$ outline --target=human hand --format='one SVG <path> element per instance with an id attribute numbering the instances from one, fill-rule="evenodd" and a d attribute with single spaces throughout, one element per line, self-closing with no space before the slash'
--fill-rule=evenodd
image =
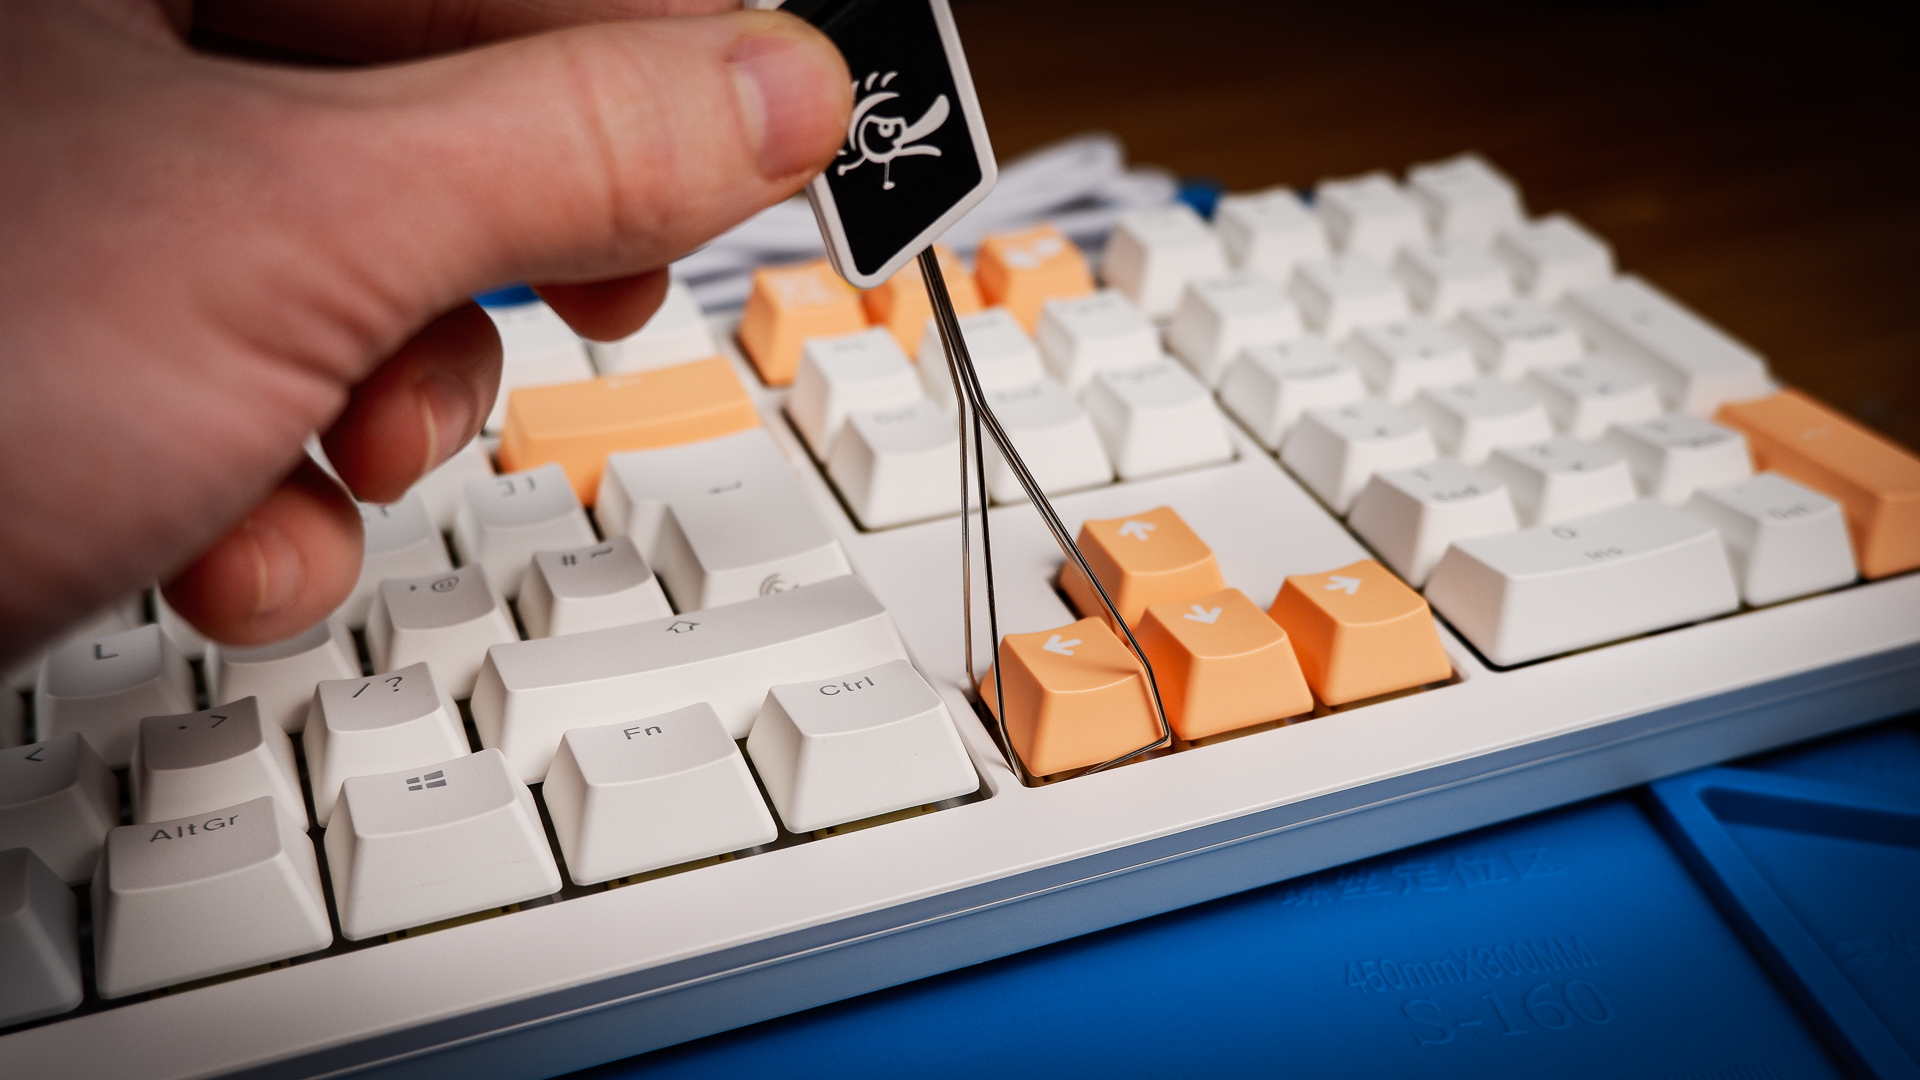
<path id="1" fill-rule="evenodd" d="M 797 19 L 774 13 L 726 12 L 731 0 L 202 0 L 191 17 L 221 34 L 356 61 L 400 61 L 379 67 L 280 66 L 205 55 L 182 43 L 190 0 L 10 0 L 0 16 L 0 390 L 0 666 L 93 610 L 158 578 L 174 608 L 217 640 L 246 644 L 282 639 L 322 619 L 349 593 L 359 570 L 360 520 L 346 494 L 303 455 L 302 440 L 316 430 L 354 497 L 389 502 L 478 432 L 498 384 L 499 339 L 470 294 L 506 281 L 527 280 L 582 335 L 609 340 L 638 328 L 661 300 L 669 261 L 802 186 L 842 142 L 850 101 L 848 73 L 832 44 Z"/>

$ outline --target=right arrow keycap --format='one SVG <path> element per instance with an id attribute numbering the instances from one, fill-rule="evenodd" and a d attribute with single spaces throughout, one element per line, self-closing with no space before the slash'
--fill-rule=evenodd
<path id="1" fill-rule="evenodd" d="M 1287 577 L 1268 613 L 1290 636 L 1308 685 L 1327 705 L 1339 705 L 1443 680 L 1452 672 L 1425 600 L 1376 562 L 1367 559 L 1326 573 Z"/>

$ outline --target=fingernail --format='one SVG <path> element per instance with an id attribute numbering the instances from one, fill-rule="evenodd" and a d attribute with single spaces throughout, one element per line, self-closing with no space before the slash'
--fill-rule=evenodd
<path id="1" fill-rule="evenodd" d="M 463 382 L 442 372 L 428 371 L 415 383 L 426 433 L 426 460 L 422 473 L 437 466 L 468 439 L 477 416 L 478 407 L 472 389 Z"/>
<path id="2" fill-rule="evenodd" d="M 277 527 L 250 519 L 242 526 L 253 558 L 256 581 L 256 596 L 252 618 L 257 621 L 269 619 L 279 614 L 295 602 L 300 593 L 304 575 L 304 568 L 298 549 Z"/>
<path id="3" fill-rule="evenodd" d="M 777 25 L 745 37 L 734 44 L 729 60 L 749 136 L 758 146 L 758 163 L 763 176 L 777 180 L 817 165 L 820 158 L 819 117 L 839 108 L 841 69 L 824 38 L 796 26 Z"/>

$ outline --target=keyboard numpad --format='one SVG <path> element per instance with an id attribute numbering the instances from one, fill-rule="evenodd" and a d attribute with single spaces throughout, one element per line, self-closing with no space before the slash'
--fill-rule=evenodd
<path id="1" fill-rule="evenodd" d="M 1380 564 L 1364 560 L 1327 573 L 1288 577 L 1267 613 L 1288 633 L 1308 684 L 1322 703 L 1335 706 L 1448 679 L 1452 671 L 1426 601 Z"/>
<path id="2" fill-rule="evenodd" d="M 1180 740 L 1194 741 L 1262 723 L 1308 713 L 1314 703 L 1286 632 L 1238 589 L 1227 589 L 1181 602 L 1148 605 L 1138 627 L 1137 638 L 1151 662 L 1171 728 Z"/>
<path id="3" fill-rule="evenodd" d="M 517 598 L 533 552 L 592 544 L 597 538 L 564 468 L 552 463 L 523 472 L 467 482 L 453 533 L 455 548 L 464 563 L 481 565 L 494 585 L 507 599 Z"/>
<path id="4" fill-rule="evenodd" d="M 145 823 L 203 813 L 269 796 L 305 831 L 309 823 L 290 737 L 280 724 L 261 716 L 256 698 L 246 697 L 199 712 L 143 718 L 130 775 L 134 823 Z"/>
<path id="5" fill-rule="evenodd" d="M 449 694 L 435 682 L 428 664 L 417 663 L 372 677 L 319 682 L 313 694 L 308 722 L 302 737 L 317 824 L 329 825 L 342 785 L 348 777 L 384 773 L 442 762 L 470 752 L 460 714 Z"/>
<path id="6" fill-rule="evenodd" d="M 96 983 L 100 996 L 110 999 L 270 963 L 326 948 L 333 940 L 313 845 L 296 821 L 269 796 L 206 813 L 116 828 L 108 835 L 100 872 L 92 882 Z"/>
<path id="7" fill-rule="evenodd" d="M 364 939 L 549 895 L 560 888 L 561 880 L 530 790 L 512 771 L 500 751 L 492 750 L 395 772 L 347 778 L 324 839 L 342 935 L 351 940 Z"/>
<path id="8" fill-rule="evenodd" d="M 131 759 L 138 723 L 144 716 L 188 711 L 193 704 L 193 676 L 187 662 L 156 623 L 118 633 L 73 639 L 49 651 L 41 669 L 35 696 L 37 731 L 45 739 L 75 731 L 84 735 L 110 767 L 125 767 Z"/>
<path id="9" fill-rule="evenodd" d="M 1002 636 L 995 664 L 980 681 L 980 699 L 993 714 L 1004 715 L 1011 744 L 1030 774 L 1044 776 L 1097 765 L 1154 742 L 1160 735 L 1142 666 L 1127 647 L 1100 619 L 1086 618 L 1054 630 Z M 995 692 L 997 669 L 1005 692 L 1004 713 Z"/>
<path id="10" fill-rule="evenodd" d="M 972 793 L 979 782 L 944 703 L 907 660 L 895 661 L 831 678 L 771 686 L 745 745 L 780 819 L 790 832 L 805 833 Z"/>
<path id="11" fill-rule="evenodd" d="M 70 732 L 42 742 L 0 750 L 0 850 L 28 847 L 67 885 L 81 885 L 92 878 L 104 836 L 119 822 L 120 800 L 118 784 L 109 766 L 79 732 Z"/>
<path id="12" fill-rule="evenodd" d="M 1723 406 L 1717 420 L 1746 434 L 1758 467 L 1783 475 L 1838 501 L 1843 507 L 1861 573 L 1871 580 L 1920 567 L 1920 459 L 1841 413 L 1792 389 L 1766 397 Z"/>
<path id="13" fill-rule="evenodd" d="M 489 646 L 520 640 L 512 618 L 481 566 L 467 566 L 443 575 L 383 582 L 369 621 L 367 640 L 375 671 L 387 672 L 419 663 L 430 664 L 436 681 L 455 697 L 468 696 Z"/>
<path id="14" fill-rule="evenodd" d="M 874 325 L 889 332 L 903 351 L 917 347 L 932 314 L 932 308 L 918 260 L 911 260 L 886 281 L 862 294 L 861 298 L 866 312 Z M 933 248 L 955 313 L 962 315 L 977 313 L 984 306 L 978 285 L 956 255 L 944 246 L 935 244 Z"/>
<path id="15" fill-rule="evenodd" d="M 858 293 L 834 272 L 826 259 L 801 264 L 758 268 L 753 275 L 753 288 L 743 312 L 739 329 L 739 341 L 765 383 L 771 386 L 788 386 L 796 373 L 806 338 L 839 336 L 867 329 L 868 321 Z"/>
<path id="16" fill-rule="evenodd" d="M 1226 587 L 1214 553 L 1172 508 L 1163 506 L 1126 517 L 1084 521 L 1078 534 L 1077 545 L 1124 621 L 1133 626 L 1150 604 L 1183 603 Z M 1085 575 L 1071 562 L 1062 567 L 1059 584 L 1081 616 L 1108 620 L 1107 611 Z"/>
<path id="17" fill-rule="evenodd" d="M 505 471 L 525 471 L 553 462 L 563 467 L 577 497 L 589 506 L 594 498 L 606 457 L 611 453 L 676 445 L 730 434 L 759 426 L 759 414 L 729 362 L 718 356 L 588 381 L 518 392 L 510 409 L 500 446 L 500 463 Z"/>
<path id="18" fill-rule="evenodd" d="M 738 747 L 711 706 L 703 702 L 660 714 L 608 726 L 575 728 L 564 733 L 543 786 L 544 797 L 570 878 L 577 884 L 590 884 L 686 863 L 773 842 L 779 833 Z"/>
<path id="19" fill-rule="evenodd" d="M 603 543 L 577 548 L 536 552 L 523 584 L 517 610 L 530 638 L 569 634 L 638 622 L 673 614 L 660 584 L 629 537 L 620 536 Z"/>
<path id="20" fill-rule="evenodd" d="M 209 700 L 228 703 L 249 697 L 257 698 L 260 717 L 288 732 L 298 732 L 306 720 L 306 707 L 315 683 L 321 680 L 357 676 L 361 671 L 357 649 L 343 624 L 327 619 L 295 637 L 271 644 L 242 648 L 216 645 L 210 648 L 206 662 Z"/>
<path id="21" fill-rule="evenodd" d="M 0 973 L 0 1028 L 70 1011 L 82 1003 L 84 991 L 79 943 L 80 924 L 77 901 L 72 890 L 28 847 L 10 847 L 0 839 Z"/>
<path id="22" fill-rule="evenodd" d="M 1082 296 L 1094 291 L 1093 277 L 1083 254 L 1071 240 L 1052 226 L 1045 225 L 1024 231 L 988 235 L 982 239 L 976 259 L 976 278 L 984 304 L 1005 307 L 1029 332 L 1038 325 L 1044 303 L 1049 300 Z"/>

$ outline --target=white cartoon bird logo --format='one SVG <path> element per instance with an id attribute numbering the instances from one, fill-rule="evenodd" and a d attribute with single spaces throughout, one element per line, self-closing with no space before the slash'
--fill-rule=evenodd
<path id="1" fill-rule="evenodd" d="M 840 165 L 836 175 L 843 175 L 869 162 L 883 165 L 883 191 L 896 187 L 890 177 L 891 161 L 902 156 L 942 156 L 939 147 L 915 144 L 944 124 L 950 112 L 948 97 L 941 93 L 919 120 L 908 123 L 905 117 L 875 115 L 872 110 L 885 102 L 899 97 L 898 93 L 885 89 L 898 73 L 888 71 L 884 76 L 875 71 L 854 84 L 855 93 L 867 92 L 854 109 L 849 125 L 847 144 L 838 154 L 843 157 L 858 152 L 859 159 Z"/>

